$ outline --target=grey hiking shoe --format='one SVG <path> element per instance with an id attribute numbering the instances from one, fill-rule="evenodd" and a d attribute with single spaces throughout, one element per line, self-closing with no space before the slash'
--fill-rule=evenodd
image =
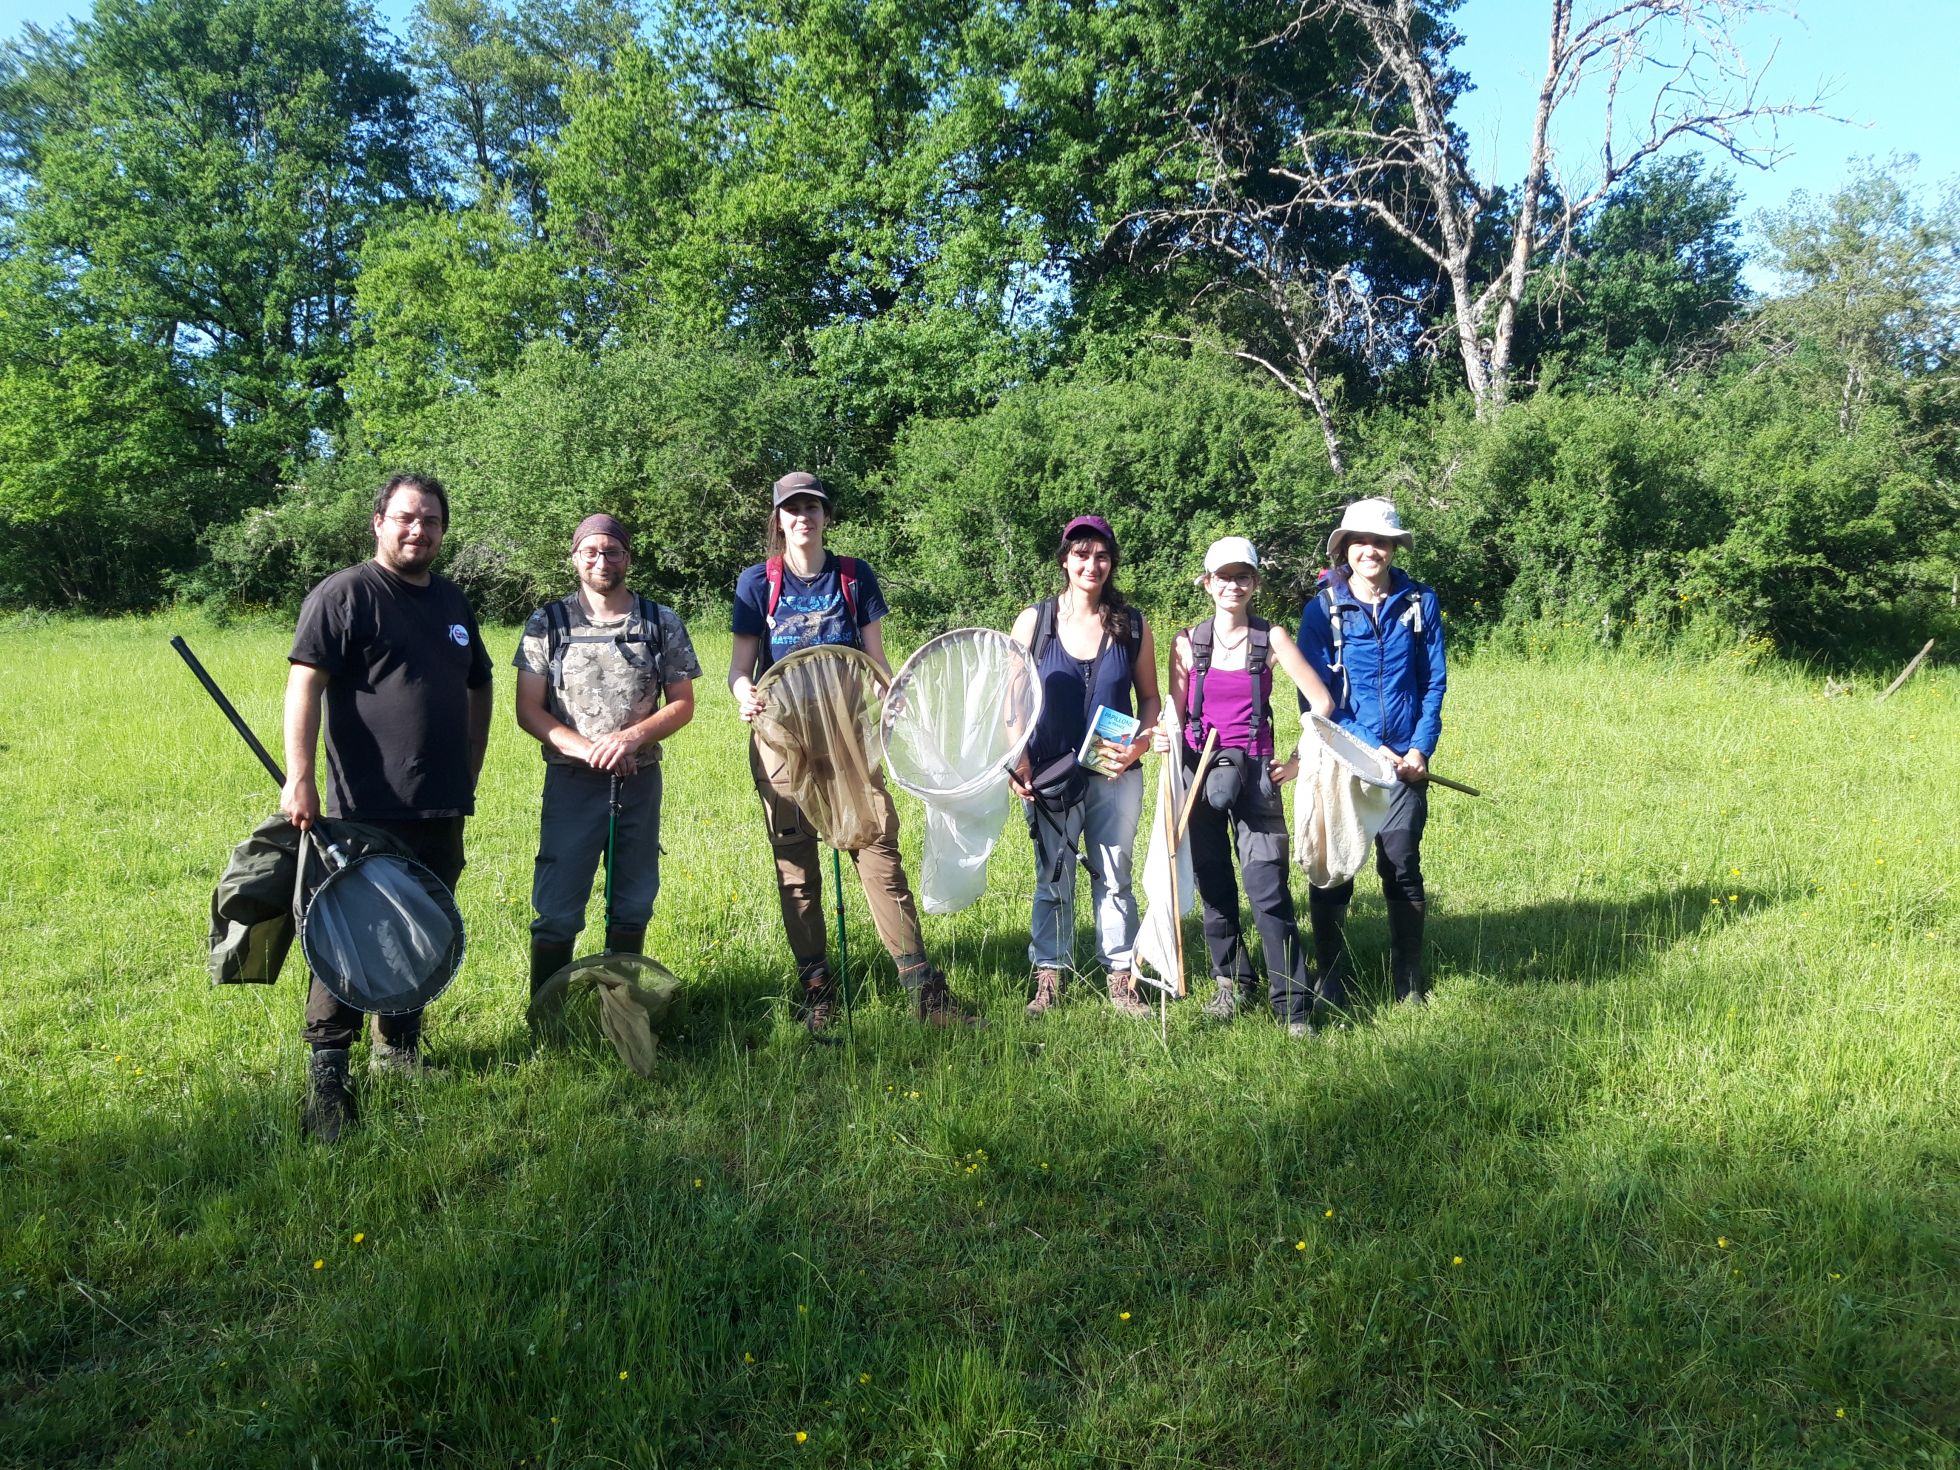
<path id="1" fill-rule="evenodd" d="M 1026 1015 L 1032 1018 L 1040 1016 L 1060 1002 L 1065 989 L 1065 980 L 1057 968 L 1041 967 L 1034 972 L 1035 994 L 1025 1008 Z"/>
<path id="2" fill-rule="evenodd" d="M 380 1040 L 370 1047 L 369 1073 L 409 1078 L 420 1078 L 436 1070 L 433 1064 L 420 1054 L 419 1043 L 397 1044 Z"/>
<path id="3" fill-rule="evenodd" d="M 1256 1002 L 1248 994 L 1242 994 L 1239 983 L 1229 977 L 1214 977 L 1215 994 L 1203 1007 L 1201 1013 L 1207 1020 L 1220 1023 L 1229 1022 L 1237 1016 L 1254 1008 Z"/>
<path id="4" fill-rule="evenodd" d="M 951 992 L 943 972 L 929 968 L 926 978 L 912 991 L 914 1016 L 922 1023 L 940 1028 L 977 1029 L 985 1026 L 986 1020 L 966 1009 Z"/>
<path id="5" fill-rule="evenodd" d="M 1312 1024 L 1305 1022 L 1293 1022 L 1288 1024 L 1287 1029 L 1289 1037 L 1296 1039 L 1306 1039 L 1315 1036 L 1315 1029 Z"/>
<path id="6" fill-rule="evenodd" d="M 309 1136 L 324 1144 L 334 1144 L 344 1128 L 355 1122 L 357 1111 L 349 1077 L 348 1050 L 341 1048 L 311 1052 L 308 1061 L 308 1085 L 302 1113 L 302 1124 Z"/>
<path id="7" fill-rule="evenodd" d="M 1108 978 L 1110 1001 L 1120 1014 L 1134 1018 L 1147 1018 L 1150 1013 L 1150 1006 L 1139 994 L 1133 972 L 1128 969 L 1110 971 Z"/>

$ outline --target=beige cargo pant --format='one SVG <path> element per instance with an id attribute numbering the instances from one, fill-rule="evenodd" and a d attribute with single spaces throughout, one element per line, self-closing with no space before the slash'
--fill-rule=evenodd
<path id="1" fill-rule="evenodd" d="M 788 791 L 783 756 L 752 733 L 750 756 L 751 772 L 764 809 L 777 869 L 779 896 L 785 930 L 801 977 L 825 963 L 827 948 L 826 922 L 822 906 L 820 838 Z M 923 960 L 924 949 L 919 918 L 898 848 L 898 815 L 880 772 L 874 776 L 876 797 L 884 818 L 877 839 L 866 848 L 850 853 L 879 938 L 902 970 Z"/>

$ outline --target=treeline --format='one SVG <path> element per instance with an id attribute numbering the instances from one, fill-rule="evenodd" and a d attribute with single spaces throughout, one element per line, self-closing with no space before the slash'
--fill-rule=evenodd
<path id="1" fill-rule="evenodd" d="M 1752 298 L 1730 180 L 1660 143 L 1585 197 L 1562 194 L 1541 158 L 1509 187 L 1475 181 L 1446 112 L 1460 89 L 1446 9 L 1333 0 L 1308 6 L 1239 0 L 800 0 L 635 9 L 619 0 L 425 0 L 401 46 L 346 0 L 107 0 L 62 32 L 25 31 L 0 59 L 0 603 L 114 610 L 179 596 L 285 606 L 321 573 L 365 553 L 367 503 L 383 467 L 425 466 L 451 482 L 457 519 L 446 566 L 490 614 L 517 614 L 565 581 L 562 539 L 582 511 L 607 505 L 643 528 L 642 579 L 682 605 L 718 600 L 759 546 L 767 483 L 791 465 L 819 468 L 844 490 L 845 541 L 872 556 L 922 618 L 999 618 L 1044 580 L 1055 525 L 1085 507 L 1110 515 L 1149 600 L 1185 585 L 1205 541 L 1229 527 L 1255 536 L 1289 599 L 1311 583 L 1317 542 L 1343 499 L 1388 489 L 1423 539 L 1421 565 L 1465 628 L 1552 619 L 1618 638 L 1741 637 L 1842 655 L 1897 643 L 1941 615 L 1959 556 L 1960 210 L 1924 204 L 1896 161 L 1765 223 L 1756 250 L 1780 289 Z"/>

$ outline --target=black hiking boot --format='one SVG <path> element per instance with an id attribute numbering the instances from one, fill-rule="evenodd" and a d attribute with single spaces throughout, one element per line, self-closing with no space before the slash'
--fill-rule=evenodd
<path id="1" fill-rule="evenodd" d="M 1242 1013 L 1256 1009 L 1257 1000 L 1248 987 L 1229 977 L 1214 976 L 1215 993 L 1204 1005 L 1201 1013 L 1207 1020 L 1218 1023 L 1230 1022 Z"/>
<path id="2" fill-rule="evenodd" d="M 344 1047 L 310 1052 L 308 1063 L 308 1085 L 301 1119 L 307 1134 L 319 1142 L 331 1145 L 337 1141 L 343 1129 L 356 1121 L 357 1110 L 349 1076 L 349 1053 Z"/>

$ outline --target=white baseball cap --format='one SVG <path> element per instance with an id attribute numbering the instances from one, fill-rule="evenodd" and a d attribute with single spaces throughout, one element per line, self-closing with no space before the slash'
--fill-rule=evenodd
<path id="1" fill-rule="evenodd" d="M 1345 507 L 1340 525 L 1331 533 L 1327 543 L 1328 555 L 1336 562 L 1340 562 L 1345 543 L 1356 534 L 1367 535 L 1393 541 L 1406 548 L 1413 546 L 1413 535 L 1403 528 L 1393 502 L 1385 497 L 1371 497 L 1355 501 Z"/>
<path id="2" fill-rule="evenodd" d="M 1216 540 L 1209 546 L 1204 559 L 1204 575 L 1194 579 L 1194 584 L 1202 586 L 1206 577 L 1229 566 L 1245 565 L 1258 569 L 1259 557 L 1251 541 L 1243 536 L 1226 536 Z"/>

